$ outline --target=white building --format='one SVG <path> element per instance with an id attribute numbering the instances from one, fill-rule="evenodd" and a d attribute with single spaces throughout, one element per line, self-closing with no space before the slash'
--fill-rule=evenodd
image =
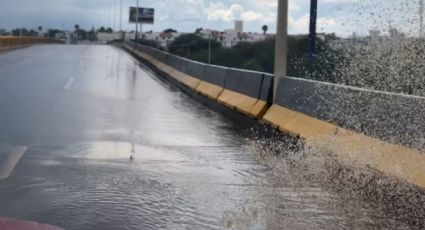
<path id="1" fill-rule="evenodd" d="M 269 35 L 266 35 L 262 33 L 250 33 L 252 32 L 247 33 L 243 32 L 243 21 L 235 21 L 233 29 L 228 29 L 222 32 L 218 31 L 210 30 L 203 30 L 200 32 L 202 37 L 206 39 L 210 38 L 215 40 L 221 43 L 223 47 L 225 47 L 229 48 L 234 46 L 242 42 L 257 42 L 262 41 L 269 37 Z"/>
<path id="2" fill-rule="evenodd" d="M 205 39 L 211 39 L 221 43 L 223 47 L 229 48 L 234 46 L 242 42 L 260 42 L 271 36 L 261 33 L 247 33 L 243 32 L 243 21 L 234 21 L 234 29 L 228 29 L 224 31 L 220 31 L 205 29 L 199 32 L 201 37 Z M 180 36 L 185 33 L 174 33 L 152 32 L 146 32 L 141 35 L 142 38 L 153 41 L 157 41 L 161 47 L 167 48 L 176 38 Z M 132 32 L 133 33 L 126 33 L 126 39 L 134 39 L 136 33 Z"/>
<path id="3" fill-rule="evenodd" d="M 236 32 L 243 33 L 243 23 L 244 25 L 243 21 L 237 20 L 234 22 L 234 29 Z"/>
<path id="4" fill-rule="evenodd" d="M 97 36 L 97 40 L 102 43 L 106 43 L 115 40 L 122 39 L 122 33 L 118 32 L 110 33 L 98 32 L 96 36 Z"/>
<path id="5" fill-rule="evenodd" d="M 168 33 L 160 32 L 149 32 L 147 33 L 143 33 L 142 38 L 147 40 L 156 41 L 158 42 L 160 46 L 165 48 L 169 46 L 172 42 L 174 42 L 176 38 L 183 34 L 184 33 L 172 32 Z"/>

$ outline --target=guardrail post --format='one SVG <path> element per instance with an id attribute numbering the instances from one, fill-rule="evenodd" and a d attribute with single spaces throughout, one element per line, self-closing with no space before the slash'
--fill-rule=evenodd
<path id="1" fill-rule="evenodd" d="M 274 79 L 273 101 L 275 101 L 280 77 L 285 77 L 287 73 L 287 49 L 288 33 L 287 29 L 288 25 L 288 0 L 278 0 L 278 5 L 277 28 L 275 50 L 275 56 Z"/>

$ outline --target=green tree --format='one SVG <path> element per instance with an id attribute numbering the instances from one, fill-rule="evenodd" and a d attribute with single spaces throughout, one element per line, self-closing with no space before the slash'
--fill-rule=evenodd
<path id="1" fill-rule="evenodd" d="M 101 26 L 97 31 L 98 32 L 105 33 L 106 31 L 105 27 Z"/>
<path id="2" fill-rule="evenodd" d="M 177 33 L 177 30 L 170 28 L 167 29 L 162 32 L 167 33 Z"/>
<path id="3" fill-rule="evenodd" d="M 77 39 L 81 38 L 80 37 L 80 33 L 79 35 L 80 30 L 80 26 L 77 24 L 73 27 L 75 28 L 75 32 L 77 36 Z"/>
<path id="4" fill-rule="evenodd" d="M 180 36 L 176 38 L 174 42 L 170 44 L 169 49 L 170 52 L 180 55 L 183 55 L 189 53 L 198 52 L 209 48 L 209 40 L 205 39 L 198 35 L 194 34 L 186 34 Z M 217 49 L 221 47 L 221 43 L 218 42 L 212 39 L 211 44 L 211 48 L 213 49 Z"/>
<path id="5" fill-rule="evenodd" d="M 324 42 L 319 40 L 317 44 L 318 50 L 318 55 L 315 62 L 310 61 L 308 53 L 308 36 L 298 37 L 289 36 L 288 41 L 288 75 L 295 77 L 306 78 L 331 82 L 337 82 L 338 76 L 335 74 L 339 63 L 343 63 L 344 59 L 340 52 L 333 50 Z M 274 69 L 274 63 L 275 41 L 273 37 L 266 40 L 254 43 L 242 42 L 231 48 L 222 48 L 220 44 L 216 45 L 212 54 L 212 63 L 217 65 L 273 73 Z M 208 59 L 208 41 L 195 34 L 183 35 L 176 39 L 170 46 L 169 51 L 175 54 L 194 60 L 207 63 Z"/>
<path id="6" fill-rule="evenodd" d="M 268 26 L 267 25 L 263 25 L 262 28 L 264 35 L 266 34 L 268 30 Z"/>
<path id="7" fill-rule="evenodd" d="M 47 37 L 54 38 L 56 34 L 57 33 L 61 32 L 60 30 L 56 29 L 48 29 L 47 32 Z"/>
<path id="8" fill-rule="evenodd" d="M 93 26 L 92 28 L 88 33 L 88 39 L 89 41 L 93 41 L 97 40 L 95 29 Z"/>
<path id="9" fill-rule="evenodd" d="M 87 40 L 89 39 L 89 35 L 88 37 L 89 33 L 85 30 L 83 29 L 79 29 L 79 39 L 83 40 Z"/>

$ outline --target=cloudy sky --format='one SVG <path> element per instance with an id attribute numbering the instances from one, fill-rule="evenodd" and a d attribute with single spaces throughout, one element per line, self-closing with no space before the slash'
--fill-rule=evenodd
<path id="1" fill-rule="evenodd" d="M 200 27 L 219 30 L 232 28 L 233 21 L 239 19 L 245 21 L 245 31 L 260 32 L 263 24 L 268 25 L 272 34 L 275 30 L 276 22 L 277 0 L 140 0 L 140 6 L 156 8 L 156 21 L 154 25 L 144 25 L 143 30 L 161 31 L 167 28 L 173 28 L 183 32 L 191 32 Z M 1 0 L 0 15 L 0 28 L 12 29 L 18 27 L 35 28 L 39 26 L 46 28 L 72 29 L 74 24 L 78 24 L 83 28 L 89 29 L 93 26 L 97 28 L 102 25 L 119 29 L 120 0 Z M 358 34 L 365 34 L 371 29 L 378 29 L 385 32 L 391 26 L 396 27 L 406 33 L 415 34 L 419 26 L 418 0 L 319 0 L 318 19 L 318 32 L 324 32 L 328 33 L 335 32 L 340 35 L 351 35 L 354 31 Z M 290 4 L 289 33 L 294 34 L 308 33 L 309 7 L 310 0 L 289 0 Z M 128 23 L 128 6 L 136 6 L 136 0 L 123 0 L 122 27 L 127 30 L 134 30 L 134 25 Z"/>

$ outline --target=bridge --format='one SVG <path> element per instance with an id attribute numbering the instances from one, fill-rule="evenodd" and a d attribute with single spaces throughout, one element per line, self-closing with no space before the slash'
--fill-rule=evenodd
<path id="1" fill-rule="evenodd" d="M 425 174 L 425 157 L 422 153 L 424 98 L 369 90 L 287 77 L 280 79 L 275 98 L 273 98 L 273 76 L 269 74 L 197 63 L 168 53 L 128 41 L 106 46 L 47 44 L 28 46 L 35 43 L 57 43 L 53 41 L 0 39 L 0 46 L 9 50 L 0 54 L 0 211 L 0 215 L 47 223 L 70 229 L 119 229 L 123 227 L 138 229 L 155 228 L 245 229 L 253 226 L 270 229 L 286 226 L 293 228 L 337 228 L 346 226 L 395 228 L 423 227 Z"/>

